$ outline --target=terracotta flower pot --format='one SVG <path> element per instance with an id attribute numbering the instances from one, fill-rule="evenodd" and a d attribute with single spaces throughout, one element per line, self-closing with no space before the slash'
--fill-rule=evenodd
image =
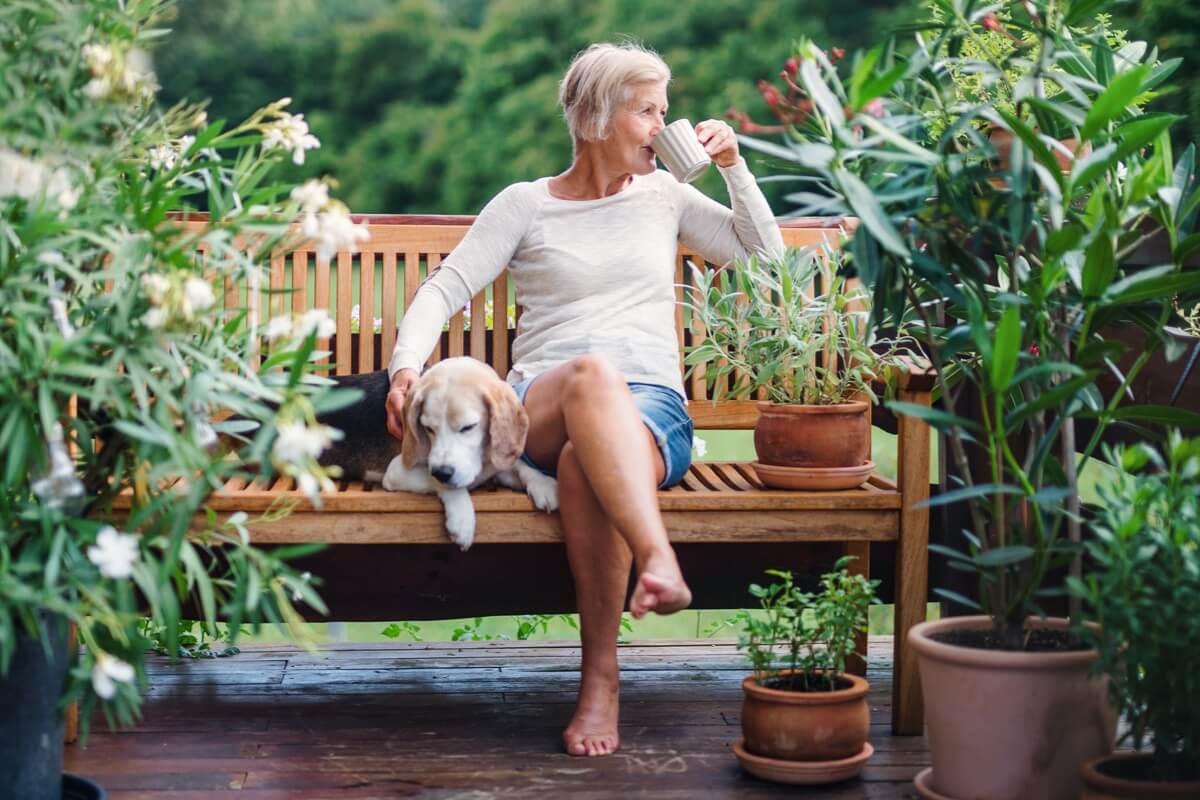
<path id="1" fill-rule="evenodd" d="M 754 442 L 758 459 L 752 466 L 763 483 L 772 488 L 818 490 L 854 488 L 869 478 L 873 465 L 869 462 L 871 441 L 869 403 L 863 400 L 849 403 L 829 405 L 780 404 L 768 402 L 759 403 L 759 417 L 754 430 Z"/>
<path id="2" fill-rule="evenodd" d="M 869 733 L 870 716 L 867 702 L 868 682 L 861 677 L 844 674 L 838 676 L 850 684 L 848 688 L 827 692 L 802 692 L 768 688 L 760 685 L 755 677 L 749 676 L 743 680 L 744 699 L 742 711 L 742 725 L 745 749 L 755 755 L 776 759 L 806 761 L 835 761 L 852 757 L 862 752 Z"/>
<path id="3" fill-rule="evenodd" d="M 1011 149 L 1015 138 L 1011 132 L 998 126 L 991 126 L 988 130 L 989 140 L 996 152 L 998 165 L 1001 171 L 1009 171 L 1011 164 Z M 1091 151 L 1091 147 L 1087 144 L 1080 152 L 1079 143 L 1074 137 L 1058 140 L 1067 150 L 1077 158 L 1086 157 Z M 1069 173 L 1072 167 L 1074 159 L 1057 149 L 1052 148 L 1051 151 L 1063 174 Z"/>
<path id="4" fill-rule="evenodd" d="M 1081 796 L 1083 800 L 1152 800 L 1158 798 L 1200 798 L 1200 781 L 1172 782 L 1155 782 L 1135 779 L 1129 775 L 1144 774 L 1152 758 L 1150 753 L 1123 752 L 1104 757 L 1091 759 L 1083 764 L 1080 771 L 1085 787 Z M 1118 773 L 1121 778 L 1110 773 Z"/>
<path id="5" fill-rule="evenodd" d="M 1066 652 L 1015 652 L 962 647 L 937 641 L 932 635 L 953 631 L 986 629 L 992 623 L 986 615 L 944 619 L 920 624 L 909 630 L 909 641 L 918 656 L 932 766 L 933 789 L 940 795 L 977 800 L 1053 800 L 1078 797 L 1082 785 L 1078 765 L 1087 759 L 1110 753 L 1114 742 L 1117 716 L 1108 701 L 1106 680 L 1088 675 L 1098 655 L 1095 650 Z M 1066 630 L 1066 620 L 1032 620 L 1032 626 Z"/>

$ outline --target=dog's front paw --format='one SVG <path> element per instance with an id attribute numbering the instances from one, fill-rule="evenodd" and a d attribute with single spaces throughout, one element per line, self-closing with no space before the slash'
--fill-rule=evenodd
<path id="1" fill-rule="evenodd" d="M 455 490 L 450 492 L 441 493 L 441 497 L 445 511 L 445 526 L 452 542 L 460 547 L 464 551 L 470 548 L 474 540 L 476 521 L 475 511 L 468 492 Z"/>
<path id="2" fill-rule="evenodd" d="M 527 480 L 525 488 L 526 492 L 538 509 L 551 513 L 558 509 L 559 503 L 556 479 L 538 473 L 537 477 L 531 480 Z"/>

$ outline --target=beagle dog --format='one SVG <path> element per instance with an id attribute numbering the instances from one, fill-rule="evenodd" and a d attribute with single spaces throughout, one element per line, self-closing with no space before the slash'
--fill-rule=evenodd
<path id="1" fill-rule="evenodd" d="M 446 527 L 452 541 L 465 550 L 474 542 L 475 515 L 468 491 L 493 479 L 504 486 L 528 493 L 536 507 L 550 513 L 558 508 L 557 481 L 519 461 L 528 431 L 528 418 L 513 389 L 496 375 L 491 367 L 467 356 L 443 360 L 426 370 L 410 390 L 404 408 L 404 440 L 398 443 L 387 431 L 386 399 L 390 388 L 386 370 L 333 378 L 339 389 L 356 389 L 362 397 L 349 405 L 318 415 L 318 421 L 343 431 L 343 438 L 332 443 L 319 458 L 321 464 L 340 466 L 343 480 L 377 482 L 387 490 L 438 494 L 446 511 Z"/>
<path id="2" fill-rule="evenodd" d="M 471 357 L 457 357 L 440 361 L 423 373 L 407 395 L 404 411 L 404 434 L 399 453 L 388 465 L 381 482 L 384 490 L 437 493 L 445 509 L 445 525 L 452 541 L 465 551 L 474 542 L 475 514 L 468 491 L 493 479 L 509 488 L 526 491 L 537 508 L 550 513 L 558 508 L 557 481 L 520 461 L 529 427 L 528 417 L 511 386 L 500 379 L 491 367 Z"/>

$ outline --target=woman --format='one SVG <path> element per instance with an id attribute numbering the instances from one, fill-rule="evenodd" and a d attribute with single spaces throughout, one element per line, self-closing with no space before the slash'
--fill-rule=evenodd
<path id="1" fill-rule="evenodd" d="M 670 70 L 656 54 L 631 44 L 595 44 L 576 57 L 561 84 L 559 96 L 574 144 L 573 164 L 561 175 L 511 185 L 488 203 L 462 241 L 418 291 L 401 324 L 389 369 L 392 383 L 387 402 L 390 433 L 402 436 L 404 398 L 451 315 L 509 266 L 523 313 L 513 348 L 513 367 L 509 377 L 531 420 L 524 460 L 558 480 L 560 511 L 581 621 L 582 666 L 577 709 L 563 736 L 567 753 L 580 756 L 608 755 L 618 748 L 618 630 L 632 560 L 639 576 L 628 608 L 636 619 L 651 611 L 670 615 L 692 601 L 659 512 L 655 490 L 679 483 L 690 464 L 692 433 L 680 371 L 674 320 L 675 255 L 679 240 L 717 264 L 753 253 L 781 254 L 783 242 L 770 209 L 739 154 L 735 135 L 726 123 L 709 119 L 696 126 L 697 137 L 727 180 L 733 211 L 657 169 L 650 143 L 664 126 Z"/>

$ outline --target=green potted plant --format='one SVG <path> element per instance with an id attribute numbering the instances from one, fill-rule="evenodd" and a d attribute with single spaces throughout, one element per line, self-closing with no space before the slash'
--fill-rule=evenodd
<path id="1" fill-rule="evenodd" d="M 686 300 L 692 314 L 694 341 L 685 358 L 690 373 L 701 369 L 714 400 L 763 397 L 753 435 L 758 459 L 752 466 L 764 484 L 775 488 L 838 489 L 857 487 L 870 476 L 870 406 L 877 398 L 871 383 L 905 364 L 905 337 L 874 338 L 869 327 L 869 295 L 839 270 L 843 258 L 838 248 L 819 248 L 789 248 L 777 260 L 753 257 L 716 272 L 694 269 Z"/>
<path id="2" fill-rule="evenodd" d="M 813 108 L 802 126 L 792 126 L 783 145 L 744 138 L 745 144 L 791 162 L 826 192 L 800 208 L 857 216 L 862 221 L 847 249 L 873 298 L 876 315 L 916 313 L 912 333 L 929 357 L 938 381 L 938 404 L 932 409 L 892 402 L 896 412 L 920 416 L 941 432 L 956 484 L 930 501 L 964 510 L 963 548 L 930 547 L 978 583 L 974 596 L 941 590 L 942 596 L 982 613 L 917 625 L 907 633 L 918 652 L 933 766 L 918 777 L 917 788 L 928 796 L 1054 798 L 1078 795 L 1078 762 L 1110 750 L 1116 722 L 1102 681 L 1089 676 L 1098 654 L 1072 630 L 1078 608 L 1067 619 L 1045 620 L 1044 601 L 1063 592 L 1056 570 L 1078 571 L 1080 470 L 1088 470 L 1106 429 L 1114 423 L 1195 425 L 1195 416 L 1167 407 L 1123 404 L 1128 388 L 1160 346 L 1176 292 L 1195 303 L 1200 274 L 1184 270 L 1195 203 L 1192 149 L 1175 158 L 1167 134 L 1174 116 L 1141 112 L 1137 100 L 1158 85 L 1172 67 L 1154 64 L 1154 53 L 1120 72 L 1109 69 L 1114 54 L 1103 35 L 1092 38 L 1087 59 L 1069 29 L 1103 8 L 1092 2 L 1041 3 L 1006 5 L 1036 37 L 1024 59 L 1013 112 L 982 102 L 957 108 L 957 119 L 939 135 L 929 131 L 927 107 L 957 96 L 947 72 L 970 33 L 957 22 L 929 23 L 930 34 L 907 59 L 888 46 L 845 59 L 847 78 L 814 46 L 802 49 L 797 77 Z M 1127 266 L 1125 257 L 1154 232 L 1169 240 L 1167 260 L 1149 269 Z M 1015 136 L 1009 167 L 997 170 L 994 149 L 976 128 L 982 121 L 1001 125 Z M 1123 326 L 1141 331 L 1144 343 L 1124 372 L 1111 367 L 1126 347 L 1109 334 Z M 1080 144 L 1063 173 L 1049 131 L 1070 131 Z M 1116 371 L 1117 390 L 1101 394 L 1097 379 Z M 973 25 L 987 12 L 981 7 L 963 17 Z M 1057 83 L 1057 94 L 1037 88 Z"/>
<path id="3" fill-rule="evenodd" d="M 332 433 L 314 424 L 315 413 L 339 401 L 309 369 L 316 335 L 330 321 L 308 315 L 299 334 L 277 345 L 260 369 L 253 360 L 262 320 L 223 316 L 216 304 L 225 280 L 265 286 L 263 260 L 297 242 L 290 220 L 303 211 L 324 247 L 360 231 L 316 181 L 291 191 L 268 180 L 272 165 L 286 157 L 299 161 L 317 142 L 281 100 L 233 126 L 207 121 L 202 107 L 188 102 L 164 111 L 155 106 L 155 78 L 145 47 L 163 32 L 155 28 L 167 4 L 100 0 L 85 4 L 6 3 L 0 6 L 0 74 L 0 316 L 0 639 L 0 792 L 26 800 L 59 799 L 62 791 L 62 709 L 78 701 L 83 736 L 99 707 L 114 726 L 134 722 L 145 683 L 146 616 L 171 653 L 178 653 L 182 616 L 202 616 L 208 632 L 223 617 L 234 632 L 269 621 L 301 625 L 294 601 L 324 610 L 308 579 L 285 563 L 296 548 L 265 551 L 250 545 L 243 514 L 223 521 L 205 510 L 208 496 L 232 476 L 290 475 L 311 498 L 329 478 L 314 459 Z M 186 233 L 171 212 L 202 203 L 213 221 L 203 232 Z M 123 490 L 134 493 L 130 514 L 118 522 L 110 513 L 113 498 Z M 80 647 L 68 650 L 68 626 L 76 628 Z M 221 434 L 241 458 L 227 458 Z M 247 473 L 246 462 L 262 464 L 261 472 Z M 226 410 L 242 421 L 217 421 Z"/>
<path id="4" fill-rule="evenodd" d="M 1186 439 L 1174 432 L 1162 452 L 1146 444 L 1115 451 L 1108 460 L 1120 469 L 1098 486 L 1099 500 L 1089 515 L 1094 536 L 1086 544 L 1089 568 L 1083 579 L 1071 579 L 1069 589 L 1083 600 L 1085 612 L 1101 626 L 1088 633 L 1100 654 L 1097 668 L 1108 677 L 1113 702 L 1129 725 L 1125 735 L 1140 751 L 1149 739 L 1153 748 L 1146 752 L 1124 752 L 1094 759 L 1083 765 L 1084 797 L 1090 800 L 1143 800 L 1162 797 L 1200 797 L 1200 684 L 1195 677 L 1196 642 L 1200 640 L 1200 438 Z"/>
<path id="5" fill-rule="evenodd" d="M 853 557 L 840 558 L 833 571 L 823 575 L 819 592 L 806 592 L 796 585 L 791 571 L 767 570 L 767 574 L 777 579 L 767 586 L 751 585 L 750 592 L 760 603 L 756 611 L 743 610 L 723 624 L 740 627 L 738 648 L 746 653 L 754 672 L 743 680 L 742 739 L 733 749 L 746 770 L 761 777 L 788 783 L 827 783 L 855 776 L 874 750 L 867 741 L 870 714 L 867 702 L 868 681 L 845 671 L 845 659 L 854 652 L 856 634 L 866 631 L 868 607 L 874 602 L 878 581 L 849 573 L 847 566 Z"/>

